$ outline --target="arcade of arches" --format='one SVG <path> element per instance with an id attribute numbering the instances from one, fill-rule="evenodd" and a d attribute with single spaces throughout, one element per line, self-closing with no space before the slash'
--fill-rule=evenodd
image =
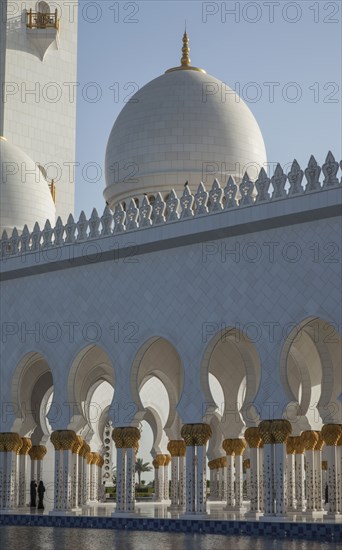
<path id="1" fill-rule="evenodd" d="M 148 340 L 135 355 L 127 380 L 134 402 L 127 407 L 127 416 L 123 425 L 116 423 L 117 384 L 113 360 L 100 346 L 90 345 L 78 353 L 70 367 L 67 380 L 70 403 L 74 406 L 70 423 L 62 430 L 52 430 L 53 416 L 57 414 L 53 375 L 47 360 L 38 352 L 28 352 L 17 366 L 12 380 L 11 401 L 17 404 L 12 431 L 0 434 L 0 509 L 11 510 L 28 505 L 29 481 L 51 478 L 53 513 L 66 514 L 103 499 L 103 486 L 112 482 L 112 468 L 116 467 L 116 505 L 114 513 L 133 513 L 135 509 L 135 464 L 141 441 L 141 427 L 144 422 L 150 426 L 153 442 L 150 452 L 154 469 L 154 501 L 169 503 L 170 509 L 189 514 L 205 514 L 207 499 L 221 504 L 223 510 L 248 517 L 293 514 L 297 516 L 337 518 L 342 514 L 342 432 L 339 389 L 341 385 L 341 337 L 331 328 L 329 338 L 318 338 L 315 329 L 320 320 L 314 325 L 307 318 L 285 338 L 277 367 L 288 398 L 288 406 L 282 419 L 260 416 L 255 405 L 262 380 L 262 370 L 256 347 L 246 334 L 228 328 L 213 337 L 205 349 L 199 369 L 203 393 L 210 404 L 202 418 L 194 418 L 194 423 L 183 423 L 180 405 L 186 374 L 182 358 L 170 341 L 158 337 Z"/>

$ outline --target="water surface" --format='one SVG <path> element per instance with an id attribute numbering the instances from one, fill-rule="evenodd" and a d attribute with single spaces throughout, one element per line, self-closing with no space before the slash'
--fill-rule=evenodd
<path id="1" fill-rule="evenodd" d="M 79 529 L 69 528 L 0 526 L 0 548 L 6 550 L 156 550 L 304 550 L 341 550 L 341 544 L 295 540 L 278 540 L 260 537 L 248 537 L 240 536 L 150 532 L 152 531 L 123 531 L 92 529 Z"/>

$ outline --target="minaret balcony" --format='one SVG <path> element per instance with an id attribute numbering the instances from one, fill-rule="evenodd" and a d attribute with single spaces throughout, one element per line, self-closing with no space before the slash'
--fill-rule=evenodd
<path id="1" fill-rule="evenodd" d="M 31 8 L 27 13 L 27 20 L 26 29 L 29 40 L 35 47 L 39 53 L 40 59 L 43 61 L 48 49 L 53 45 L 54 49 L 59 49 L 59 40 L 60 20 L 58 17 L 58 10 L 56 9 L 54 13 L 33 12 Z"/>
<path id="2" fill-rule="evenodd" d="M 58 10 L 56 9 L 54 13 L 33 12 L 31 8 L 27 13 L 27 29 L 47 29 L 49 28 L 59 30 L 59 25 Z"/>

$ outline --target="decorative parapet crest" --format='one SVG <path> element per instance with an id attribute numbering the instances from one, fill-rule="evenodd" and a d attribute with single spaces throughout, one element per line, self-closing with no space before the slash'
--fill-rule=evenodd
<path id="1" fill-rule="evenodd" d="M 233 209 L 240 209 L 292 198 L 319 192 L 334 188 L 341 188 L 342 180 L 337 175 L 342 168 L 342 161 L 338 164 L 330 150 L 322 167 L 320 167 L 312 155 L 304 172 L 295 159 L 292 164 L 291 169 L 286 176 L 279 163 L 271 180 L 262 167 L 255 184 L 251 181 L 246 172 L 239 186 L 230 175 L 223 189 L 216 178 L 209 192 L 200 182 L 196 194 L 192 194 L 190 187 L 186 184 L 182 197 L 178 198 L 176 192 L 172 189 L 166 202 L 159 192 L 152 205 L 146 194 L 139 208 L 133 198 L 129 202 L 126 212 L 121 204 L 116 204 L 113 214 L 107 205 L 100 218 L 95 208 L 88 221 L 83 211 L 76 222 L 71 213 L 65 226 L 59 216 L 53 228 L 48 219 L 42 229 L 37 222 L 30 234 L 26 224 L 20 235 L 16 227 L 9 236 L 4 230 L 0 243 L 0 259 L 38 251 L 106 237 L 116 234 L 140 230 L 155 226 L 161 226 L 175 222 L 213 215 Z M 307 182 L 304 188 L 303 183 L 304 174 Z M 319 179 L 322 173 L 324 177 L 322 183 Z"/>

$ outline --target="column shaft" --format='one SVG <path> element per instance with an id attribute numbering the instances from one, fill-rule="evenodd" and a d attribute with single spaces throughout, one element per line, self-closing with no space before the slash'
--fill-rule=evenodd
<path id="1" fill-rule="evenodd" d="M 264 501 L 264 512 L 266 515 L 275 514 L 275 509 L 274 478 L 274 444 L 265 443 L 263 451 L 264 451 L 264 458 L 263 479 Z"/>
<path id="2" fill-rule="evenodd" d="M 287 508 L 287 495 L 286 472 L 286 443 L 277 443 L 274 445 L 275 471 L 274 481 L 275 483 L 275 514 L 282 516 L 286 514 Z"/>
<path id="3" fill-rule="evenodd" d="M 127 461 L 126 464 L 126 510 L 129 512 L 133 512 L 135 508 L 135 451 L 132 447 L 127 449 L 126 454 Z"/>
<path id="4" fill-rule="evenodd" d="M 196 512 L 201 513 L 206 513 L 206 465 L 205 446 L 201 445 L 196 447 L 196 455 L 197 459 L 196 464 L 197 468 L 196 477 L 197 477 Z"/>
<path id="5" fill-rule="evenodd" d="M 196 481 L 195 476 L 195 450 L 194 446 L 187 446 L 186 451 L 186 513 L 195 513 L 195 485 Z"/>

